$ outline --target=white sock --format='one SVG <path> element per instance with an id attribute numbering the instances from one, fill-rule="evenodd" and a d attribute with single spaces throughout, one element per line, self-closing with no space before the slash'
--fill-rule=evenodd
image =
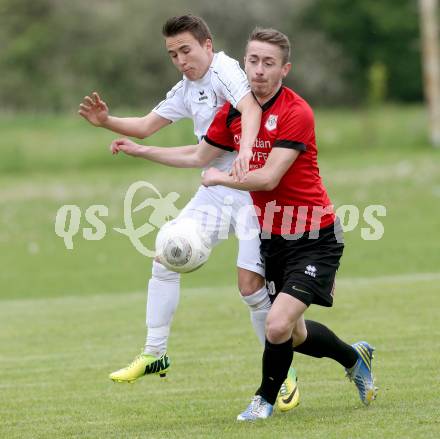
<path id="1" fill-rule="evenodd" d="M 148 291 L 146 315 L 147 333 L 146 341 L 144 349 L 145 354 L 153 355 L 159 357 L 165 353 L 167 349 L 167 344 L 172 320 L 179 301 L 180 287 L 180 274 L 169 270 L 159 263 L 153 260 L 152 273 L 152 277 L 149 281 L 148 286 Z"/>
<path id="2" fill-rule="evenodd" d="M 253 327 L 256 334 L 260 342 L 263 347 L 265 346 L 265 328 L 266 318 L 271 306 L 271 304 L 266 286 L 252 294 L 247 296 L 241 296 L 243 301 L 248 305 L 250 312 L 250 316 Z"/>

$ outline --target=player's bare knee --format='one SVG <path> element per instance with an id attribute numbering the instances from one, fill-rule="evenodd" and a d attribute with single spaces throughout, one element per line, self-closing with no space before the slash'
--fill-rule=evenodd
<path id="1" fill-rule="evenodd" d="M 283 320 L 267 319 L 266 324 L 266 337 L 269 342 L 277 344 L 284 342 L 289 339 L 292 331 L 291 326 L 287 320 Z"/>
<path id="2" fill-rule="evenodd" d="M 239 268 L 238 271 L 238 286 L 241 296 L 248 296 L 253 294 L 263 288 L 265 282 L 263 277 L 257 273 L 245 269 Z"/>

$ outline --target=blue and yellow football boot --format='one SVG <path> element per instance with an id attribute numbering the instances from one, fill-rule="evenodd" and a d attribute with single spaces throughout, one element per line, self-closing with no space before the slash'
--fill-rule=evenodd
<path id="1" fill-rule="evenodd" d="M 367 342 L 362 341 L 354 344 L 352 346 L 357 353 L 358 359 L 354 366 L 350 369 L 346 369 L 346 375 L 350 380 L 354 382 L 359 392 L 359 396 L 361 400 L 365 405 L 369 405 L 376 398 L 377 392 L 377 387 L 375 387 L 374 378 L 372 372 L 372 364 L 374 348 L 370 346 Z"/>

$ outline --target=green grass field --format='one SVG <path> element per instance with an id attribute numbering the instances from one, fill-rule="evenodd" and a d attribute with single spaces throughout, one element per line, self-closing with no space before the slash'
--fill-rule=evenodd
<path id="1" fill-rule="evenodd" d="M 123 196 L 130 184 L 141 179 L 151 182 L 165 195 L 176 190 L 181 196 L 176 204 L 181 208 L 198 186 L 200 172 L 159 167 L 124 157 L 111 157 L 106 148 L 114 135 L 90 127 L 74 116 L 1 116 L 0 208 L 0 365 L 0 438 L 134 438 L 185 437 L 339 438 L 439 438 L 440 330 L 438 322 L 440 267 L 439 237 L 440 151 L 431 150 L 426 141 L 424 112 L 419 107 L 387 107 L 373 111 L 317 111 L 317 130 L 321 172 L 335 206 L 355 204 L 361 212 L 370 204 L 386 205 L 385 232 L 381 241 L 361 240 L 361 228 L 369 226 L 361 216 L 358 228 L 346 233 L 346 248 L 339 276 L 335 304 L 332 309 L 311 308 L 307 317 L 322 321 L 349 342 L 366 338 L 377 348 L 375 371 L 380 389 L 378 401 L 370 408 L 361 407 L 354 385 L 345 380 L 342 367 L 330 361 L 294 356 L 300 379 L 301 405 L 292 413 L 275 415 L 271 420 L 253 425 L 237 425 L 235 419 L 259 383 L 261 352 L 250 325 L 246 308 L 240 301 L 235 285 L 236 242 L 232 239 L 215 249 L 209 263 L 193 274 L 184 277 L 180 305 L 175 318 L 169 349 L 173 365 L 166 381 L 152 376 L 131 385 L 115 385 L 106 378 L 109 372 L 126 364 L 143 346 L 146 288 L 152 261 L 138 254 L 127 238 L 111 229 L 123 225 Z M 74 249 L 69 251 L 54 230 L 55 213 L 64 204 L 76 204 L 84 211 L 91 204 L 103 204 L 109 207 L 106 236 L 100 241 L 85 241 L 79 232 L 73 239 Z M 191 124 L 180 124 L 157 135 L 152 142 L 164 145 L 192 142 Z M 139 226 L 146 218 L 139 214 L 135 219 Z M 83 216 L 80 228 L 89 227 Z M 145 242 L 151 246 L 154 233 Z"/>

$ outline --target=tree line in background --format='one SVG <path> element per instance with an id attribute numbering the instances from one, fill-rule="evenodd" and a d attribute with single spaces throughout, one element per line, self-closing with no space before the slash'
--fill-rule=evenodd
<path id="1" fill-rule="evenodd" d="M 224 50 L 241 61 L 247 36 L 256 25 L 275 27 L 287 34 L 293 43 L 293 71 L 286 82 L 314 104 L 327 105 L 358 104 L 388 100 L 404 102 L 421 101 L 423 96 L 421 73 L 417 0 L 355 0 L 279 0 L 272 2 L 263 1 L 225 0 L 221 2 L 208 2 L 203 0 L 159 2 L 155 0 L 74 0 L 0 0 L 0 110 L 61 111 L 75 108 L 83 96 L 93 90 L 99 90 L 112 107 L 133 107 L 149 109 L 179 78 L 166 53 L 161 35 L 162 24 L 170 16 L 191 13 L 204 17 L 213 31 L 215 50 Z"/>

